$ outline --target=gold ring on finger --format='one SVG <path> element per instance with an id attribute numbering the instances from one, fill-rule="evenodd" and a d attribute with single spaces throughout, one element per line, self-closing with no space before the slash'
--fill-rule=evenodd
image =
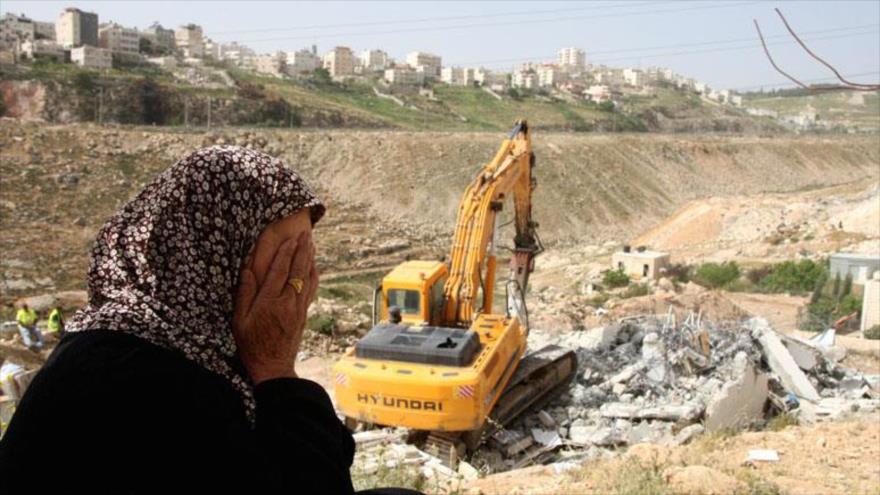
<path id="1" fill-rule="evenodd" d="M 298 295 L 302 292 L 304 285 L 304 279 L 294 277 L 289 279 L 287 283 L 294 288 L 294 289 Z"/>

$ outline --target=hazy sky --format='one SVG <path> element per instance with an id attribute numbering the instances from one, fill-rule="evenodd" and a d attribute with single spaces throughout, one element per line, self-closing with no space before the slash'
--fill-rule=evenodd
<path id="1" fill-rule="evenodd" d="M 752 20 L 758 19 L 776 62 L 787 71 L 806 80 L 824 80 L 833 74 L 812 59 L 789 38 L 773 7 L 779 7 L 795 29 L 813 50 L 861 83 L 880 80 L 880 1 L 799 1 L 783 2 L 733 1 L 514 2 L 296 2 L 210 1 L 192 2 L 128 1 L 36 2 L 2 0 L 1 12 L 23 13 L 38 20 L 55 20 L 63 7 L 72 6 L 98 13 L 100 22 L 115 21 L 127 26 L 144 27 L 157 20 L 168 28 L 191 22 L 202 25 L 207 36 L 219 41 L 240 41 L 260 52 L 296 49 L 317 44 L 320 54 L 336 45 L 347 45 L 358 51 L 367 48 L 382 48 L 398 60 L 414 49 L 441 54 L 444 65 L 476 65 L 508 70 L 521 61 L 552 59 L 558 47 L 575 46 L 586 49 L 588 61 L 621 67 L 661 65 L 702 80 L 717 88 L 755 89 L 787 82 L 771 68 L 760 47 Z"/>

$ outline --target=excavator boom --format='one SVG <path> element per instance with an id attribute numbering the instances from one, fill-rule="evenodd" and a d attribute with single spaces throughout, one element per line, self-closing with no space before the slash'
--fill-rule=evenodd
<path id="1" fill-rule="evenodd" d="M 535 181 L 532 175 L 534 157 L 531 147 L 530 131 L 525 121 L 518 121 L 507 139 L 503 141 L 492 161 L 484 167 L 465 191 L 459 206 L 449 265 L 449 277 L 444 288 L 444 325 L 469 327 L 476 312 L 491 313 L 496 273 L 496 241 L 497 219 L 505 198 L 512 193 L 515 207 L 514 274 L 521 291 L 525 291 L 529 272 L 533 269 L 533 260 L 538 251 L 538 243 L 531 215 L 531 199 Z M 475 307 L 480 290 L 483 294 L 482 307 Z"/>

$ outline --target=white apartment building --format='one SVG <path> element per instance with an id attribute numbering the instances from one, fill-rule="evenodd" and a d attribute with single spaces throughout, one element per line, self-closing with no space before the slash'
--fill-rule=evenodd
<path id="1" fill-rule="evenodd" d="M 549 64 L 545 64 L 537 68 L 536 73 L 538 80 L 538 85 L 545 88 L 557 86 L 565 81 L 565 73 L 557 66 Z"/>
<path id="2" fill-rule="evenodd" d="M 729 103 L 740 108 L 742 105 L 743 100 L 741 95 L 733 94 L 731 94 L 729 99 Z"/>
<path id="3" fill-rule="evenodd" d="M 583 94 L 588 100 L 596 103 L 600 103 L 612 100 L 612 93 L 609 87 L 605 85 L 593 85 L 584 90 Z"/>
<path id="4" fill-rule="evenodd" d="M 75 8 L 66 8 L 60 15 L 55 24 L 56 40 L 59 44 L 66 48 L 86 45 L 98 47 L 98 14 L 85 12 Z"/>
<path id="5" fill-rule="evenodd" d="M 71 62 L 83 67 L 92 68 L 110 68 L 112 65 L 112 54 L 110 50 L 104 48 L 100 48 L 88 45 L 82 45 L 82 46 L 71 49 L 70 54 L 71 58 Z"/>
<path id="6" fill-rule="evenodd" d="M 488 87 L 496 91 L 503 91 L 507 89 L 509 75 L 505 73 L 495 73 L 483 68 L 479 68 L 474 71 L 474 81 L 481 86 Z"/>
<path id="7" fill-rule="evenodd" d="M 623 70 L 622 74 L 624 81 L 627 85 L 636 87 L 643 86 L 646 82 L 645 72 L 639 69 L 627 68 Z"/>
<path id="8" fill-rule="evenodd" d="M 64 62 L 65 58 L 65 49 L 52 40 L 40 39 L 38 40 L 26 40 L 21 43 L 21 54 L 25 57 L 31 59 L 42 58 L 46 58 L 54 60 L 58 62 Z"/>
<path id="9" fill-rule="evenodd" d="M 355 59 L 353 52 L 349 47 L 343 46 L 338 46 L 323 56 L 322 61 L 323 66 L 330 74 L 334 78 L 343 78 L 349 76 L 354 75 Z"/>
<path id="10" fill-rule="evenodd" d="M 441 81 L 449 85 L 468 86 L 473 86 L 475 81 L 475 72 L 473 68 L 450 67 L 441 68 Z"/>
<path id="11" fill-rule="evenodd" d="M 442 60 L 440 56 L 424 52 L 415 51 L 408 54 L 406 58 L 406 64 L 422 72 L 423 72 L 426 80 L 434 79 L 440 77 L 441 74 Z"/>
<path id="12" fill-rule="evenodd" d="M 624 84 L 625 81 L 623 75 L 623 71 L 620 69 L 613 69 L 607 68 L 596 72 L 595 75 L 596 82 L 604 85 L 613 86 L 618 86 Z"/>
<path id="13" fill-rule="evenodd" d="M 296 51 L 291 51 L 286 53 L 286 69 L 288 74 L 292 76 L 299 76 L 313 73 L 315 69 L 321 66 L 321 62 L 319 58 L 314 52 L 307 49 L 303 49 Z"/>
<path id="14" fill-rule="evenodd" d="M 175 39 L 175 34 L 174 30 L 164 28 L 162 25 L 157 22 L 153 22 L 151 25 L 144 29 L 139 31 L 139 36 L 148 39 L 155 49 L 166 53 L 170 53 L 176 48 Z"/>
<path id="15" fill-rule="evenodd" d="M 390 64 L 390 59 L 387 53 L 378 49 L 368 49 L 361 52 L 359 59 L 360 64 L 364 71 L 375 72 L 384 71 Z"/>
<path id="16" fill-rule="evenodd" d="M 280 77 L 286 73 L 286 56 L 284 52 L 278 52 L 274 54 L 267 54 L 258 56 L 255 61 L 256 65 L 256 71 L 260 73 Z"/>
<path id="17" fill-rule="evenodd" d="M 395 66 L 384 71 L 384 78 L 389 84 L 396 85 L 421 85 L 424 81 L 424 72 L 421 72 L 409 66 Z"/>
<path id="18" fill-rule="evenodd" d="M 175 43 L 177 47 L 182 53 L 185 58 L 204 58 L 204 43 L 203 30 L 199 25 L 192 24 L 179 27 L 175 32 Z"/>
<path id="19" fill-rule="evenodd" d="M 237 66 L 250 66 L 255 58 L 256 54 L 253 49 L 235 42 L 221 45 L 220 50 L 220 59 L 223 60 L 230 61 Z"/>
<path id="20" fill-rule="evenodd" d="M 537 74 L 533 72 L 525 70 L 518 70 L 513 73 L 511 83 L 514 88 L 536 89 L 539 83 Z"/>
<path id="21" fill-rule="evenodd" d="M 694 91 L 695 91 L 700 94 L 706 94 L 709 90 L 710 89 L 705 83 L 697 81 L 694 81 L 693 86 Z"/>
<path id="22" fill-rule="evenodd" d="M 206 38 L 204 45 L 204 57 L 215 60 L 221 60 L 221 44 L 210 39 L 210 38 Z"/>
<path id="23" fill-rule="evenodd" d="M 35 21 L 23 15 L 17 15 L 10 13 L 6 13 L 0 20 L 0 41 L 12 42 L 17 41 L 21 42 L 29 40 L 42 40 L 55 41 L 56 37 L 55 32 L 55 24 L 50 22 Z"/>
<path id="24" fill-rule="evenodd" d="M 139 53 L 139 35 L 137 30 L 132 28 L 127 28 L 115 23 L 108 23 L 100 26 L 98 31 L 99 39 L 99 47 L 108 49 L 114 54 L 137 57 Z"/>
<path id="25" fill-rule="evenodd" d="M 586 59 L 584 50 L 573 47 L 558 49 L 557 56 L 557 65 L 566 69 L 583 69 L 586 64 Z"/>

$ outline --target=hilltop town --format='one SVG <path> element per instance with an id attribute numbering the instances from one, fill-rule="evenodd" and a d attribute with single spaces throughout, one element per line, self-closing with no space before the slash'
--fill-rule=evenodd
<path id="1" fill-rule="evenodd" d="M 857 101 L 839 94 L 786 98 L 786 93 L 740 92 L 711 86 L 665 67 L 614 67 L 590 62 L 583 47 L 560 47 L 554 60 L 524 61 L 504 71 L 444 64 L 444 55 L 415 50 L 396 60 L 380 47 L 357 51 L 348 46 L 335 46 L 321 52 L 317 46 L 261 54 L 242 42 L 215 42 L 200 25 L 190 23 L 171 30 L 156 22 L 144 28 L 123 26 L 113 21 L 104 22 L 99 14 L 69 7 L 60 12 L 56 22 L 32 19 L 23 14 L 7 13 L 0 21 L 0 68 L 5 64 L 15 80 L 35 77 L 30 67 L 45 69 L 47 64 L 67 64 L 109 79 L 120 72 L 156 71 L 169 76 L 176 83 L 204 89 L 226 89 L 247 78 L 266 86 L 315 93 L 333 83 L 343 90 L 318 104 L 321 117 L 313 119 L 307 114 L 277 119 L 290 124 L 319 125 L 327 118 L 343 126 L 368 124 L 345 111 L 343 117 L 330 116 L 340 96 L 374 115 L 387 105 L 400 107 L 392 117 L 393 125 L 425 127 L 426 115 L 419 120 L 418 113 L 440 114 L 456 128 L 488 128 L 498 124 L 475 121 L 500 106 L 512 106 L 518 113 L 534 113 L 521 102 L 556 105 L 564 123 L 557 125 L 544 118 L 540 123 L 552 129 L 622 131 L 692 131 L 795 130 L 872 131 L 879 127 L 873 108 L 878 105 L 876 94 Z M 310 106 L 309 97 L 302 103 L 284 94 L 280 95 L 294 107 L 287 115 Z M 12 117 L 27 118 L 27 112 L 12 110 Z M 17 106 L 14 101 L 4 104 L 8 108 Z M 93 98 L 103 98 L 95 88 Z"/>

